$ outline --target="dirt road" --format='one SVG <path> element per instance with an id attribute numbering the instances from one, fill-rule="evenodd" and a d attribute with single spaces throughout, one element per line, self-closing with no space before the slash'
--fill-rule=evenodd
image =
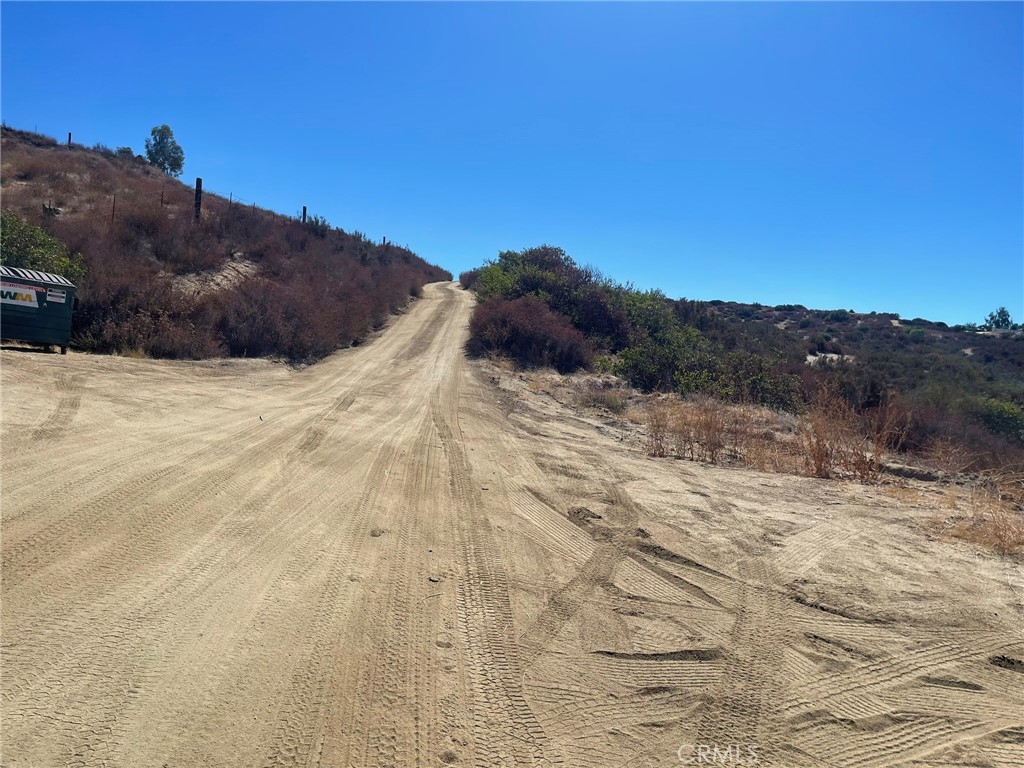
<path id="1" fill-rule="evenodd" d="M 519 765 L 616 766 L 728 765 L 825 766 L 1024 765 L 1024 588 L 1018 563 L 932 540 L 922 523 L 931 512 L 863 487 L 650 459 L 620 444 L 613 430 L 528 388 L 514 375 L 463 358 L 471 296 L 449 284 L 435 285 L 376 340 L 298 372 L 264 362 L 175 363 L 71 354 L 67 358 L 6 350 L 1 353 L 3 403 L 2 620 L 3 767 L 65 766 L 184 767 Z"/>

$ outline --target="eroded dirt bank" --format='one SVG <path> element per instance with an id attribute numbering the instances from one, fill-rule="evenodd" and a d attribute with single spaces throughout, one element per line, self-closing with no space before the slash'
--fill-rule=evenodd
<path id="1" fill-rule="evenodd" d="M 450 284 L 437 284 L 380 338 L 297 373 L 263 362 L 179 363 L 2 351 L 2 623 L 3 766 L 357 766 L 510 765 L 665 766 L 742 760 L 775 766 L 1024 765 L 1024 584 L 1016 562 L 931 540 L 921 525 L 928 510 L 903 507 L 868 487 L 647 459 L 590 420 L 540 395 L 495 386 L 495 371 L 462 355 L 472 297 Z"/>

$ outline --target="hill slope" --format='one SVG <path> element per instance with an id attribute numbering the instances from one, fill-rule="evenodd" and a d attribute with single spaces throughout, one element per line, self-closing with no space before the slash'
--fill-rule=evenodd
<path id="1" fill-rule="evenodd" d="M 158 357 L 279 356 L 295 361 L 312 361 L 358 341 L 415 297 L 426 282 L 450 279 L 450 274 L 401 247 L 374 243 L 358 232 L 348 234 L 315 215 L 306 223 L 207 193 L 203 197 L 201 218 L 194 220 L 194 189 L 160 172 L 140 158 L 100 149 L 60 145 L 48 137 L 4 127 L 2 133 L 3 211 L 38 226 L 84 256 L 86 274 L 80 286 L 81 308 L 75 319 L 73 343 L 81 348 L 102 352 L 136 352 Z"/>
<path id="2" fill-rule="evenodd" d="M 764 307 L 719 301 L 703 302 L 670 299 L 658 291 L 642 291 L 612 281 L 577 263 L 558 247 L 542 246 L 518 252 L 510 251 L 459 278 L 465 287 L 474 289 L 482 302 L 474 313 L 472 345 L 480 352 L 506 354 L 524 365 L 553 365 L 563 371 L 592 366 L 616 373 L 637 389 L 714 397 L 719 400 L 764 405 L 777 410 L 802 413 L 824 397 L 841 397 L 861 416 L 907 426 L 892 442 L 921 451 L 947 441 L 964 445 L 981 465 L 1024 464 L 1024 335 L 1019 330 L 998 335 L 945 326 L 920 319 L 902 322 L 894 315 L 811 310 L 801 306 Z"/>

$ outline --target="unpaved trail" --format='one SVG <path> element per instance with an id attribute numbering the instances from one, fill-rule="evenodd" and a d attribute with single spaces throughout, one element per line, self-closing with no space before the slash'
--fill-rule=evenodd
<path id="1" fill-rule="evenodd" d="M 64 766 L 189 767 L 520 765 L 623 766 L 720 765 L 829 766 L 1024 765 L 1024 644 L 1020 564 L 932 540 L 921 525 L 930 510 L 897 504 L 874 489 L 647 458 L 617 442 L 614 431 L 523 386 L 515 375 L 463 358 L 471 295 L 439 283 L 377 339 L 297 373 L 258 360 L 185 363 L 2 351 L 2 765 L 8 768 Z"/>

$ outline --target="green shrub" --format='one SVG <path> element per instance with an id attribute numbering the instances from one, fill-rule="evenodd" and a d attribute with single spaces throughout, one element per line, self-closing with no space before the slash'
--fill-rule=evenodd
<path id="1" fill-rule="evenodd" d="M 499 298 L 511 298 L 515 292 L 516 284 L 514 276 L 502 270 L 500 266 L 492 263 L 481 268 L 474 282 L 474 287 L 480 300 L 482 301 L 492 297 Z"/>
<path id="2" fill-rule="evenodd" d="M 972 410 L 977 418 L 992 432 L 1016 443 L 1024 445 L 1024 409 L 1014 403 L 1002 401 L 992 398 L 984 398 L 975 402 Z"/>
<path id="3" fill-rule="evenodd" d="M 66 245 L 40 228 L 31 225 L 13 214 L 4 213 L 0 218 L 0 255 L 5 266 L 32 269 L 60 275 L 77 284 L 85 274 L 84 260 L 81 254 L 72 254 Z"/>

